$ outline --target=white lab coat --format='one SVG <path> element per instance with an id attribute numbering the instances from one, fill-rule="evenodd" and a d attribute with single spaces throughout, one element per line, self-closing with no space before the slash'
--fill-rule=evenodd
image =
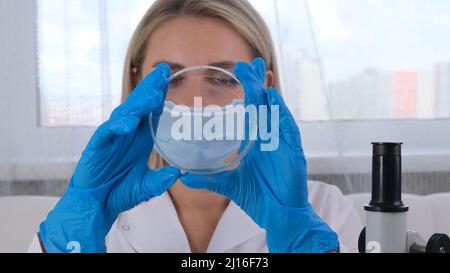
<path id="1" fill-rule="evenodd" d="M 165 193 L 161 197 L 156 197 L 128 211 L 121 213 L 108 234 L 106 240 L 107 251 L 113 253 L 132 253 L 136 252 L 143 253 L 189 253 L 190 249 L 186 235 L 180 222 L 169 194 Z M 327 222 L 332 229 L 338 234 L 340 243 L 341 252 L 357 252 L 357 244 L 358 236 L 363 227 L 359 219 L 352 202 L 344 197 L 338 187 L 319 182 L 309 181 L 308 185 L 310 202 L 318 215 Z M 214 253 L 261 253 L 268 252 L 265 236 L 265 231 L 255 224 L 252 219 L 233 202 L 230 202 L 218 224 L 210 242 L 207 252 Z M 38 253 L 42 252 L 36 235 L 27 252 Z"/>

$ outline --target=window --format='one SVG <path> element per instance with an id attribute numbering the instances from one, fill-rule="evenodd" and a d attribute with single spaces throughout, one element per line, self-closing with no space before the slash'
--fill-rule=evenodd
<path id="1" fill-rule="evenodd" d="M 301 121 L 381 120 L 404 119 L 437 119 L 450 117 L 450 16 L 450 2 L 446 0 L 312 0 L 250 0 L 268 23 L 277 46 L 284 95 L 294 115 Z M 42 126 L 95 126 L 108 117 L 112 109 L 120 103 L 123 60 L 130 37 L 134 29 L 152 2 L 148 0 L 37 0 L 37 13 L 38 69 L 40 97 L 40 121 Z"/>
<path id="2" fill-rule="evenodd" d="M 450 16 L 450 2 L 445 0 L 424 1 L 420 0 L 311 0 L 302 1 L 287 0 L 278 0 L 279 21 L 281 31 L 279 41 L 284 68 L 286 95 L 296 116 L 304 120 L 362 120 L 385 119 L 433 119 L 450 117 Z"/>
<path id="3" fill-rule="evenodd" d="M 130 1 L 114 0 L 37 0 L 37 23 L 38 69 L 40 97 L 40 122 L 42 126 L 94 126 L 98 125 L 109 116 L 113 108 L 120 104 L 123 63 L 128 44 L 134 29 L 152 2 L 147 0 L 136 0 Z"/>

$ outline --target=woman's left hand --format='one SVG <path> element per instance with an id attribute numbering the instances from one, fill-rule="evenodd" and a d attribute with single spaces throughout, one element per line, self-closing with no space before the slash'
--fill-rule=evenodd
<path id="1" fill-rule="evenodd" d="M 307 177 L 307 166 L 301 142 L 300 131 L 294 119 L 279 93 L 274 89 L 265 87 L 266 68 L 264 61 L 260 58 L 256 58 L 251 65 L 246 63 L 238 63 L 235 67 L 235 72 L 244 87 L 246 95 L 245 101 L 246 105 L 267 106 L 268 111 L 268 126 L 272 131 L 272 149 L 266 150 L 270 145 L 261 139 L 260 134 L 248 154 L 236 169 L 216 174 L 202 176 L 188 173 L 183 175 L 181 179 L 184 184 L 192 188 L 209 190 L 223 195 L 229 198 L 242 208 L 258 225 L 266 230 L 269 252 L 330 252 L 339 250 L 337 234 L 314 212 L 308 200 Z"/>

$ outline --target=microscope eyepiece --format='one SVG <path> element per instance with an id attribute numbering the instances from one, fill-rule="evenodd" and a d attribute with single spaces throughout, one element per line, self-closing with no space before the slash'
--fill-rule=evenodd
<path id="1" fill-rule="evenodd" d="M 391 142 L 393 143 L 372 143 L 373 147 L 373 156 L 401 156 L 401 147 L 404 143 L 397 143 Z"/>
<path id="2" fill-rule="evenodd" d="M 383 212 L 403 212 L 408 211 L 408 206 L 405 206 L 401 198 L 401 176 L 402 172 L 401 163 L 401 149 L 402 143 L 372 143 L 373 147 L 372 170 L 372 197 L 369 205 L 364 206 L 366 211 Z"/>

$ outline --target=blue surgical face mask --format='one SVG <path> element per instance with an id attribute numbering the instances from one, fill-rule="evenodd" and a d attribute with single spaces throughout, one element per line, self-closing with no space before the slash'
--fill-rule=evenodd
<path id="1" fill-rule="evenodd" d="M 240 151 L 242 140 L 239 136 L 239 128 L 240 124 L 234 123 L 233 130 L 227 130 L 226 120 L 232 118 L 235 120 L 241 118 L 233 114 L 231 107 L 239 106 L 244 107 L 244 100 L 234 100 L 229 106 L 211 109 L 206 108 L 198 114 L 197 109 L 184 106 L 182 111 L 171 101 L 166 102 L 159 121 L 155 139 L 155 148 L 164 159 L 182 171 L 193 172 L 197 171 L 206 172 L 210 171 L 213 172 L 224 170 L 230 159 L 234 159 Z M 207 140 L 204 136 L 199 140 L 193 140 L 195 125 L 194 116 L 199 114 L 202 126 L 201 130 L 216 115 L 222 115 L 223 125 L 221 132 L 223 132 L 222 140 Z M 174 136 L 174 131 L 179 132 L 178 128 L 181 123 L 182 119 L 181 115 L 185 115 L 187 119 L 191 118 L 191 122 L 187 124 L 183 123 L 183 131 L 187 130 L 191 132 L 191 138 L 183 139 Z M 190 128 L 185 127 L 190 124 Z M 197 122 L 199 120 L 197 115 Z M 199 129 L 197 125 L 196 129 Z"/>

